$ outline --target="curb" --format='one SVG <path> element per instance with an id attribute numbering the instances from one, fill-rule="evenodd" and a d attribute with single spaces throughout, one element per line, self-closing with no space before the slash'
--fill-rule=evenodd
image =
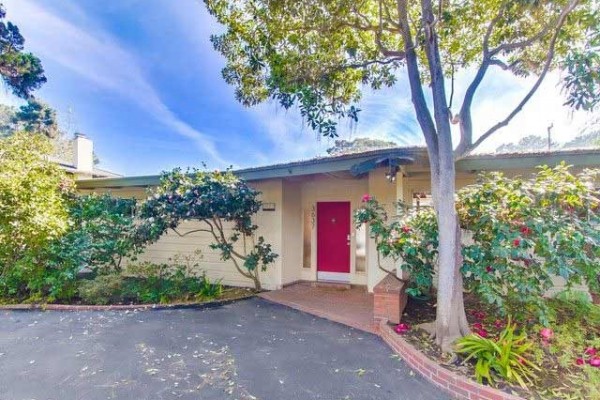
<path id="1" fill-rule="evenodd" d="M 513 395 L 491 387 L 485 386 L 445 368 L 432 360 L 422 353 L 393 331 L 393 329 L 384 321 L 379 324 L 379 334 L 384 341 L 414 370 L 431 383 L 457 399 L 466 400 L 523 400 L 523 398 Z"/>
<path id="2" fill-rule="evenodd" d="M 26 304 L 0 305 L 0 311 L 63 311 L 68 312 L 91 311 L 124 311 L 131 310 L 142 311 L 160 310 L 175 309 L 200 309 L 216 307 L 239 301 L 248 299 L 257 296 L 254 294 L 245 296 L 241 296 L 227 299 L 204 302 L 173 303 L 169 304 L 136 304 L 102 305 L 78 305 L 56 304 Z"/>

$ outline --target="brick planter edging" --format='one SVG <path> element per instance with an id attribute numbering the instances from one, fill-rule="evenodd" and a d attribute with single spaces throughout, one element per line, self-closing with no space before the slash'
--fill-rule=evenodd
<path id="1" fill-rule="evenodd" d="M 523 400 L 522 398 L 491 387 L 485 386 L 451 371 L 436 363 L 418 350 L 397 334 L 393 330 L 384 320 L 379 326 L 379 334 L 382 338 L 410 367 L 421 375 L 430 382 L 448 393 L 458 399 L 465 400 Z"/>
<path id="2" fill-rule="evenodd" d="M 129 304 L 107 305 L 80 305 L 58 304 L 8 304 L 0 305 L 0 311 L 70 311 L 74 312 L 81 311 L 120 311 L 135 310 L 139 311 L 154 310 L 177 309 L 195 308 L 197 309 L 215 307 L 250 298 L 256 296 L 253 294 L 226 299 L 203 302 L 174 303 L 170 304 Z"/>

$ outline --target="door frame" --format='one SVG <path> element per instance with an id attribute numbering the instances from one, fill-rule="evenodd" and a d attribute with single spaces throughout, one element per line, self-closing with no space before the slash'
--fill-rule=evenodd
<path id="1" fill-rule="evenodd" d="M 328 201 L 316 201 L 316 235 L 315 239 L 316 247 L 316 276 L 317 281 L 328 281 L 350 283 L 351 281 L 353 263 L 352 262 L 353 237 L 352 230 L 352 202 L 348 200 L 332 200 Z M 349 214 L 349 229 L 348 236 L 351 244 L 347 246 L 348 256 L 348 272 L 341 272 L 319 271 L 318 253 L 319 251 L 319 231 L 318 227 L 319 215 L 318 211 L 320 203 L 344 203 L 348 204 Z"/>

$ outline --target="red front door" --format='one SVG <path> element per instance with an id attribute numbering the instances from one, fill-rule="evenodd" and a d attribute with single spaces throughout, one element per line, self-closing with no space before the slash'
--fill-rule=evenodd
<path id="1" fill-rule="evenodd" d="M 350 273 L 350 202 L 319 202 L 317 205 L 317 270 L 321 272 Z"/>

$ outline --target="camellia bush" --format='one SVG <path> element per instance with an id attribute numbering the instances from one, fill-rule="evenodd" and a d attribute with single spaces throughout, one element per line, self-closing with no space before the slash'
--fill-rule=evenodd
<path id="1" fill-rule="evenodd" d="M 149 241 L 156 241 L 170 229 L 181 237 L 196 232 L 207 232 L 214 240 L 210 248 L 219 251 L 223 260 L 230 261 L 239 273 L 253 282 L 256 290 L 261 290 L 260 271 L 265 271 L 277 256 L 262 236 L 255 239 L 255 232 L 259 227 L 252 222 L 252 218 L 260 209 L 261 203 L 258 197 L 260 193 L 250 187 L 228 170 L 224 172 L 209 172 L 197 170 L 189 170 L 185 172 L 178 168 L 170 172 L 162 173 L 160 184 L 141 207 L 141 217 L 144 222 L 139 232 Z M 182 233 L 176 228 L 184 221 L 199 221 L 202 227 Z"/>
<path id="2" fill-rule="evenodd" d="M 417 212 L 400 204 L 399 209 L 401 213 L 400 218 L 388 223 L 387 213 L 375 198 L 365 195 L 362 200 L 364 206 L 356 210 L 354 217 L 356 225 L 360 226 L 364 223 L 369 223 L 370 233 L 375 240 L 378 252 L 378 256 L 389 257 L 398 262 L 401 269 L 409 274 L 407 293 L 413 296 L 420 296 L 429 292 L 433 283 L 433 276 L 437 258 L 438 237 L 436 216 L 432 209 L 427 208 Z M 381 269 L 385 270 L 379 263 Z"/>
<path id="3" fill-rule="evenodd" d="M 600 195 L 596 187 L 598 170 L 587 170 L 574 175 L 565 164 L 553 168 L 543 167 L 531 179 L 507 177 L 501 173 L 481 174 L 478 183 L 466 187 L 458 192 L 457 208 L 461 227 L 467 239 L 462 247 L 463 265 L 462 269 L 466 289 L 478 294 L 486 302 L 495 306 L 503 313 L 517 316 L 535 315 L 543 322 L 547 322 L 547 306 L 542 296 L 554 285 L 553 277 L 562 277 L 568 287 L 577 284 L 586 284 L 592 292 L 599 293 L 600 254 Z M 355 219 L 358 224 L 369 222 L 371 235 L 376 239 L 378 249 L 382 255 L 400 260 L 400 267 L 410 273 L 409 291 L 418 294 L 431 289 L 437 253 L 437 229 L 433 211 L 409 212 L 390 224 L 386 222 L 387 216 L 375 199 L 366 198 L 362 207 L 355 212 Z"/>

